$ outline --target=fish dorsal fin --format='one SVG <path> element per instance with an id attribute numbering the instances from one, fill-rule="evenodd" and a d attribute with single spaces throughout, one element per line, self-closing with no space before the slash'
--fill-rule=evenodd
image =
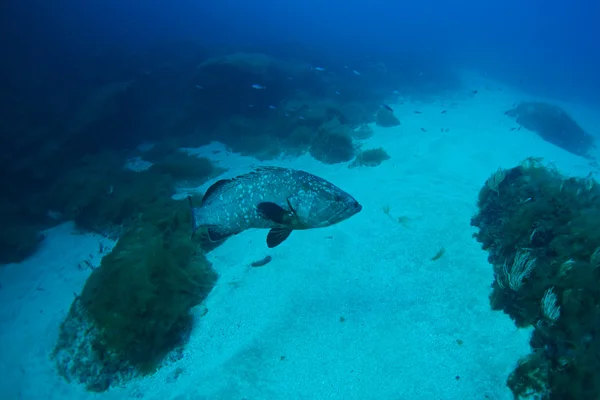
<path id="1" fill-rule="evenodd" d="M 260 173 L 263 172 L 276 172 L 291 171 L 290 169 L 276 166 L 259 166 L 254 168 L 254 172 Z"/>
<path id="2" fill-rule="evenodd" d="M 212 184 L 206 191 L 202 199 L 202 205 L 208 204 L 216 198 L 217 198 L 220 193 L 227 187 L 234 182 L 234 179 L 222 179 Z"/>

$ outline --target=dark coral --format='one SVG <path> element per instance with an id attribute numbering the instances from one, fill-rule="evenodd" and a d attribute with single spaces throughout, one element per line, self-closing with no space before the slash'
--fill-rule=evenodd
<path id="1" fill-rule="evenodd" d="M 351 168 L 366 166 L 367 167 L 374 167 L 380 165 L 384 161 L 385 161 L 391 158 L 386 151 L 382 148 L 376 148 L 378 149 L 373 149 L 362 151 L 358 153 L 355 159 L 348 167 Z"/>
<path id="2" fill-rule="evenodd" d="M 216 276 L 196 244 L 189 239 L 191 225 L 186 202 L 174 202 L 161 220 L 135 227 L 120 238 L 115 249 L 103 259 L 100 267 L 94 271 L 86 283 L 81 295 L 82 304 L 96 323 L 103 328 L 100 344 L 108 350 L 122 355 L 124 359 L 144 372 L 151 371 L 168 351 L 180 344 L 191 328 L 190 309 L 200 303 L 210 291 L 216 280 Z"/>
<path id="3" fill-rule="evenodd" d="M 320 126 L 317 132 L 313 137 L 309 152 L 316 159 L 327 164 L 332 164 L 350 161 L 355 157 L 355 147 L 351 135 L 351 127 L 340 122 L 339 118 L 335 117 Z"/>
<path id="4" fill-rule="evenodd" d="M 188 202 L 172 200 L 177 178 L 190 179 L 199 184 L 219 172 L 208 160 L 188 156 L 182 153 L 162 153 L 158 151 L 151 157 L 155 163 L 150 169 L 138 172 L 123 169 L 123 162 L 113 162 L 104 157 L 88 159 L 80 171 L 73 171 L 62 179 L 49 199 L 59 204 L 66 203 L 64 212 L 71 213 L 79 227 L 103 231 L 119 224 L 119 240 L 113 251 L 104 257 L 100 266 L 91 273 L 80 295 L 76 297 L 64 322 L 53 355 L 60 373 L 66 378 L 85 384 L 88 390 L 101 391 L 122 383 L 134 376 L 154 372 L 163 362 L 166 356 L 183 347 L 192 328 L 192 308 L 204 300 L 216 282 L 217 276 L 203 255 L 216 244 L 209 244 L 203 231 L 198 232 L 193 242 L 190 238 L 192 227 Z"/>
<path id="5" fill-rule="evenodd" d="M 495 277 L 490 298 L 492 308 L 506 312 L 519 327 L 534 326 L 534 331 L 530 343 L 534 352 L 522 360 L 507 381 L 517 399 L 533 392 L 543 399 L 600 399 L 600 188 L 590 176 L 582 179 L 565 177 L 553 168 L 542 165 L 539 160 L 528 159 L 520 166 L 494 174 L 480 191 L 478 204 L 479 210 L 470 223 L 480 229 L 474 236 L 489 253 L 488 261 L 493 265 Z M 530 272 L 521 276 L 513 266 L 519 256 L 533 262 Z"/>
<path id="6" fill-rule="evenodd" d="M 33 222 L 21 219 L 19 214 L 15 214 L 15 209 L 9 204 L 1 204 L 0 217 L 2 221 L 2 227 L 0 230 L 0 264 L 15 263 L 19 262 L 32 255 L 38 248 L 44 238 L 44 234 L 39 231 L 40 225 Z"/>
<path id="7" fill-rule="evenodd" d="M 203 242 L 190 241 L 191 223 L 187 202 L 167 199 L 155 204 L 155 210 L 147 210 L 140 218 L 119 240 L 112 252 L 103 258 L 100 267 L 94 270 L 86 283 L 80 296 L 76 296 L 68 315 L 62 324 L 59 339 L 53 352 L 59 371 L 65 378 L 82 383 L 91 391 L 102 391 L 126 381 L 137 375 L 154 372 L 164 361 L 166 356 L 180 350 L 186 342 L 193 325 L 192 308 L 204 300 L 216 282 L 217 276 L 204 256 Z"/>
<path id="8" fill-rule="evenodd" d="M 214 166 L 208 159 L 191 156 L 179 151 L 161 153 L 158 149 L 150 158 L 154 164 L 149 170 L 137 172 L 124 168 L 125 160 L 123 156 L 107 153 L 84 157 L 76 167 L 64 172 L 50 187 L 46 194 L 41 197 L 41 202 L 49 209 L 60 212 L 65 219 L 74 220 L 79 228 L 89 231 L 95 231 L 107 236 L 117 236 L 121 230 L 145 211 L 147 207 L 162 199 L 168 198 L 174 194 L 176 183 L 183 181 L 192 184 L 198 185 L 224 171 Z"/>
<path id="9" fill-rule="evenodd" d="M 515 117 L 518 124 L 536 133 L 545 140 L 570 152 L 577 155 L 592 158 L 590 153 L 595 146 L 593 137 L 587 133 L 563 110 L 557 106 L 541 102 L 522 102 L 515 107 L 505 112 L 507 116 Z"/>
<path id="10" fill-rule="evenodd" d="M 327 164 L 332 164 L 350 161 L 354 156 L 355 152 L 351 137 L 334 133 L 320 133 L 312 144 L 310 150 L 310 154 L 316 159 Z"/>

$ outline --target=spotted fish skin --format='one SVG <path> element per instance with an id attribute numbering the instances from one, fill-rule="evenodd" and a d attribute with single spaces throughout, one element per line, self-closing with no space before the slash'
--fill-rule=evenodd
<path id="1" fill-rule="evenodd" d="M 328 181 L 312 174 L 303 171 L 277 167 L 260 167 L 252 172 L 230 179 L 217 181 L 206 191 L 200 207 L 192 208 L 194 231 L 202 226 L 207 227 L 210 240 L 216 241 L 222 240 L 251 228 L 270 229 L 267 239 L 268 247 L 275 247 L 288 237 L 293 230 L 315 229 L 332 225 L 347 219 L 361 211 L 362 207 L 352 196 Z"/>

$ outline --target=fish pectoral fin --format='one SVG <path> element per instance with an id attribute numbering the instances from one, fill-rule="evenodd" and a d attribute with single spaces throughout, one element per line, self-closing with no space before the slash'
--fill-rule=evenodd
<path id="1" fill-rule="evenodd" d="M 263 217 L 272 221 L 279 224 L 289 224 L 292 216 L 290 212 L 286 210 L 277 204 L 272 202 L 261 202 L 256 207 L 258 211 Z"/>
<path id="2" fill-rule="evenodd" d="M 288 238 L 292 231 L 293 230 L 282 228 L 274 228 L 269 231 L 267 238 L 267 244 L 269 248 L 273 248 L 277 246 L 281 243 Z"/>
<path id="3" fill-rule="evenodd" d="M 233 235 L 234 233 L 228 231 L 217 225 L 212 225 L 207 227 L 207 231 L 209 240 L 212 242 L 216 242 L 224 240 Z"/>

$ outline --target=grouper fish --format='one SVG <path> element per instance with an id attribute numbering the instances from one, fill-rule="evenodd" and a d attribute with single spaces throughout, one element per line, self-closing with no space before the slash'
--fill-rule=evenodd
<path id="1" fill-rule="evenodd" d="M 219 180 L 208 188 L 199 207 L 194 207 L 191 198 L 188 197 L 192 211 L 193 228 L 192 235 L 200 227 L 206 227 L 210 241 L 220 241 L 251 228 L 270 229 L 267 238 L 267 247 L 272 248 L 282 243 L 295 230 L 302 230 L 326 227 L 345 220 L 361 211 L 362 207 L 352 196 L 331 183 L 319 177 L 303 171 L 276 167 L 260 167 L 253 171 L 230 179 Z"/>

